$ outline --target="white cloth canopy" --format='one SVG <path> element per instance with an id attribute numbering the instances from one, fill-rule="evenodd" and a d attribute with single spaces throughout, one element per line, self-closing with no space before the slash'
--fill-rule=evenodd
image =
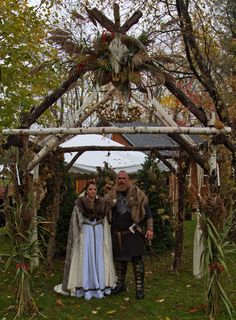
<path id="1" fill-rule="evenodd" d="M 79 157 L 73 165 L 70 171 L 76 173 L 93 173 L 97 172 L 96 166 L 103 168 L 105 162 L 116 172 L 123 170 L 127 171 L 129 173 L 134 173 L 141 169 L 142 169 L 142 164 L 147 156 L 143 152 L 135 151 L 86 151 Z M 123 146 L 123 145 L 105 137 L 101 135 L 93 134 L 89 134 L 87 135 L 78 135 L 68 140 L 60 145 L 60 147 L 95 146 Z M 76 152 L 71 153 L 65 153 L 65 162 L 70 163 L 73 158 L 76 154 Z"/>

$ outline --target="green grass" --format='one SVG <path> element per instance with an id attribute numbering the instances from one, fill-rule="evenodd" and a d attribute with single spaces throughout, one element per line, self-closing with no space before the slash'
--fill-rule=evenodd
<path id="1" fill-rule="evenodd" d="M 143 320 L 147 319 L 164 320 L 203 320 L 207 319 L 204 304 L 205 300 L 204 289 L 204 280 L 195 279 L 192 275 L 193 238 L 195 227 L 195 220 L 185 222 L 185 233 L 183 259 L 181 270 L 177 273 L 172 273 L 171 268 L 173 257 L 171 252 L 155 257 L 150 256 L 146 258 L 145 299 L 140 301 L 135 300 L 135 296 L 133 274 L 130 265 L 128 270 L 127 281 L 128 291 L 116 296 L 110 296 L 101 300 L 93 299 L 89 301 L 82 299 L 61 296 L 53 292 L 53 286 L 61 282 L 63 269 L 63 260 L 55 260 L 55 268 L 53 274 L 48 274 L 44 271 L 43 266 L 34 274 L 32 286 L 32 292 L 38 307 L 44 316 L 51 320 L 56 319 L 95 319 L 104 319 L 121 320 L 128 319 Z M 14 265 L 8 271 L 4 271 L 4 263 L 7 259 L 3 257 L 0 266 L 0 320 L 8 320 L 14 319 L 15 312 L 13 307 L 14 303 L 11 296 L 11 291 L 14 275 Z M 232 283 L 228 279 L 224 282 L 227 294 L 236 308 L 236 276 L 235 272 L 236 256 L 234 255 L 228 265 L 230 273 L 232 277 Z M 9 242 L 7 236 L 0 236 L 0 252 L 7 252 L 9 249 Z M 222 305 L 221 313 L 218 320 L 227 320 L 230 318 Z M 27 317 L 23 317 L 19 319 L 30 319 Z M 234 316 L 236 320 L 236 314 Z"/>

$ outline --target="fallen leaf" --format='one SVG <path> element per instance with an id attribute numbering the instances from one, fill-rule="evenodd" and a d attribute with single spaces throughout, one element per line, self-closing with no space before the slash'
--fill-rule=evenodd
<path id="1" fill-rule="evenodd" d="M 112 314 L 116 312 L 116 310 L 113 310 L 106 312 L 106 314 Z"/>
<path id="2" fill-rule="evenodd" d="M 61 299 L 57 299 L 55 303 L 57 305 L 61 307 L 64 307 L 64 305 Z"/>
<path id="3" fill-rule="evenodd" d="M 8 310 L 11 310 L 15 308 L 13 305 L 10 305 L 8 308 Z"/>

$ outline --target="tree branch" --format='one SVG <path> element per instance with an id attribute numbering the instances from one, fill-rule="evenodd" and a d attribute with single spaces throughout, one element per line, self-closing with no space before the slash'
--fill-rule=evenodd
<path id="1" fill-rule="evenodd" d="M 214 102 L 217 114 L 220 120 L 229 125 L 229 119 L 228 115 L 224 115 L 227 113 L 227 109 L 217 89 L 216 84 L 214 80 L 211 75 L 210 71 L 206 64 L 205 59 L 200 50 L 196 41 L 196 38 L 194 34 L 191 18 L 185 5 L 183 0 L 177 0 L 176 3 L 177 8 L 180 20 L 181 30 L 185 46 L 186 55 L 189 62 L 190 67 L 199 81 L 206 89 L 210 96 Z M 200 71 L 200 74 L 196 71 L 195 64 L 192 60 L 191 53 Z"/>
<path id="2" fill-rule="evenodd" d="M 92 70 L 95 67 L 90 63 L 94 60 L 94 56 L 90 56 L 92 57 L 87 57 L 87 63 L 83 65 L 80 69 L 76 68 L 74 69 L 68 79 L 64 82 L 48 96 L 47 96 L 37 108 L 32 108 L 29 115 L 26 123 L 21 126 L 24 128 L 30 127 L 33 123 L 35 123 L 38 118 L 54 103 L 68 90 L 70 86 L 74 83 L 82 76 L 88 71 Z"/>

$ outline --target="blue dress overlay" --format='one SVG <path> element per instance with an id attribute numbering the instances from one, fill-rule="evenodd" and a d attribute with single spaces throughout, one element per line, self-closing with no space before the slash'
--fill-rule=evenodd
<path id="1" fill-rule="evenodd" d="M 83 216 L 78 206 L 75 206 L 72 213 L 68 237 L 66 258 L 65 262 L 63 283 L 55 286 L 54 289 L 57 293 L 78 297 L 83 297 L 89 301 L 92 297 L 101 298 L 111 293 L 111 289 L 115 286 L 116 282 L 115 272 L 112 251 L 110 228 L 106 216 L 104 218 L 91 220 Z"/>

